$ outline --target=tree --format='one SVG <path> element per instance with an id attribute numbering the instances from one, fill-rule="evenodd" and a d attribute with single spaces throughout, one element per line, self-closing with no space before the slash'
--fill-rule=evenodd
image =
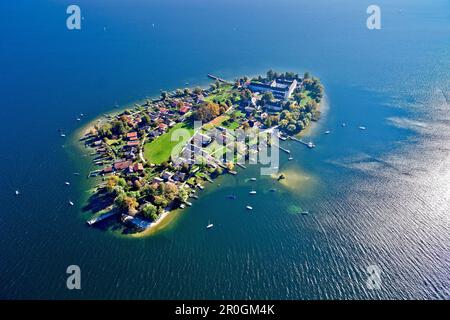
<path id="1" fill-rule="evenodd" d="M 98 133 L 101 137 L 110 137 L 112 134 L 112 128 L 111 124 L 107 123 L 105 124 L 104 124 L 99 128 Z"/>
<path id="2" fill-rule="evenodd" d="M 189 197 L 189 192 L 187 188 L 186 187 L 179 189 L 179 195 L 178 195 L 180 200 L 183 202 L 187 201 Z"/>
<path id="3" fill-rule="evenodd" d="M 128 130 L 127 126 L 124 121 L 120 120 L 116 120 L 112 123 L 112 127 L 111 129 L 113 134 L 117 135 L 121 135 L 127 132 Z"/>
<path id="4" fill-rule="evenodd" d="M 304 74 L 304 78 L 303 76 L 304 80 L 309 79 L 310 79 L 310 74 L 307 70 Z"/>
<path id="5" fill-rule="evenodd" d="M 220 115 L 220 107 L 216 103 L 210 102 L 206 102 L 201 104 L 195 113 L 195 119 L 198 120 L 205 122 L 208 122 Z"/>
<path id="6" fill-rule="evenodd" d="M 134 214 L 139 204 L 138 203 L 135 197 L 129 196 L 125 194 L 120 194 L 115 200 L 116 205 L 122 210 L 126 211 L 131 214 Z"/>
<path id="7" fill-rule="evenodd" d="M 179 89 L 176 89 L 176 95 L 179 97 L 183 95 L 183 90 Z"/>
<path id="8" fill-rule="evenodd" d="M 274 74 L 275 74 L 273 70 L 271 68 L 268 72 L 267 70 L 267 79 L 270 81 L 274 79 Z"/>
<path id="9" fill-rule="evenodd" d="M 193 94 L 200 95 L 201 95 L 203 91 L 200 87 L 195 87 L 193 92 L 195 93 Z"/>
<path id="10" fill-rule="evenodd" d="M 251 99 L 252 98 L 252 94 L 250 90 L 248 89 L 244 89 L 240 94 L 242 100 L 247 101 Z"/>
<path id="11" fill-rule="evenodd" d="M 142 125 L 147 125 L 151 123 L 151 119 L 150 119 L 149 115 L 145 114 L 141 117 L 141 121 Z"/>
<path id="12" fill-rule="evenodd" d="M 189 88 L 185 88 L 184 91 L 183 91 L 186 96 L 187 96 L 191 94 L 191 90 Z"/>
<path id="13" fill-rule="evenodd" d="M 112 192 L 116 189 L 115 188 L 118 184 L 119 177 L 114 175 L 112 175 L 108 177 L 106 181 L 106 187 L 107 191 L 111 193 Z"/>
<path id="14" fill-rule="evenodd" d="M 162 100 L 166 100 L 168 96 L 168 93 L 166 91 L 162 91 L 161 94 L 161 96 Z"/>
<path id="15" fill-rule="evenodd" d="M 158 196 L 154 196 L 154 203 L 158 206 L 162 208 L 163 208 L 167 207 L 168 203 L 169 203 L 167 199 L 165 199 L 165 197 L 161 195 L 156 195 Z"/>
<path id="16" fill-rule="evenodd" d="M 290 124 L 287 126 L 287 130 L 291 132 L 295 132 L 296 130 L 296 126 L 294 124 Z"/>
<path id="17" fill-rule="evenodd" d="M 265 91 L 261 99 L 264 103 L 270 103 L 273 99 L 274 101 L 274 96 L 272 92 L 270 91 Z"/>
<path id="18" fill-rule="evenodd" d="M 158 211 L 157 207 L 150 203 L 146 203 L 143 207 L 141 213 L 143 216 L 143 217 L 154 220 L 157 220 L 158 216 L 157 213 Z"/>
<path id="19" fill-rule="evenodd" d="M 165 182 L 164 194 L 165 198 L 171 201 L 173 201 L 177 196 L 179 191 L 177 185 L 171 182 L 167 182 L 166 184 Z"/>

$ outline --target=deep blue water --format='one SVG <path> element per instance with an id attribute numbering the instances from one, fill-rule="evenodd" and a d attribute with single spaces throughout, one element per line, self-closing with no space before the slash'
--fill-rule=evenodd
<path id="1" fill-rule="evenodd" d="M 77 1 L 84 17 L 81 31 L 69 31 L 65 26 L 67 1 L 17 1 L 0 3 L 0 113 L 1 125 L 0 177 L 0 298 L 188 298 L 238 298 L 315 299 L 414 298 L 449 299 L 449 271 L 450 149 L 449 93 L 450 85 L 450 3 L 446 1 L 377 1 L 382 11 L 382 30 L 370 31 L 365 26 L 369 1 L 234 0 L 104 1 Z M 57 132 L 58 127 L 72 133 L 88 120 L 111 110 L 116 103 L 123 106 L 166 89 L 207 84 L 207 72 L 227 78 L 263 73 L 270 68 L 310 73 L 320 77 L 326 88 L 328 105 L 320 122 L 308 134 L 318 145 L 313 152 L 293 142 L 285 142 L 296 160 L 288 162 L 283 154 L 280 169 L 294 180 L 283 186 L 267 176 L 259 178 L 256 188 L 258 195 L 250 200 L 248 178 L 258 174 L 258 168 L 249 168 L 235 176 L 220 177 L 195 204 L 165 231 L 149 238 L 126 239 L 84 226 L 81 208 L 87 185 L 85 178 L 72 176 L 74 171 L 89 172 L 89 160 Z M 82 271 L 82 291 L 67 291 L 65 284 L 67 265 L 78 264 Z M 377 265 L 382 271 L 381 290 L 369 290 L 366 285 L 366 266 Z M 224 196 L 233 191 L 239 198 L 235 201 L 225 201 Z M 296 215 L 300 207 L 312 211 L 310 216 Z M 216 227 L 206 233 L 204 227 L 209 219 Z M 74 120 L 81 112 L 87 115 L 81 124 Z M 242 209 L 251 201 L 254 209 L 251 214 Z M 279 190 L 272 195 L 265 192 L 273 186 Z M 66 206 L 69 199 L 77 204 L 73 207 Z M 63 186 L 66 179 L 72 182 L 70 187 Z M 357 129 L 360 125 L 368 127 L 364 132 Z M 20 188 L 21 196 L 13 195 Z"/>

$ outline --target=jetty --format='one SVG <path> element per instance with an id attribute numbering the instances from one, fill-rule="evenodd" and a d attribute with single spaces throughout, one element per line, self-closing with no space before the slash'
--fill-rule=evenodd
<path id="1" fill-rule="evenodd" d="M 238 163 L 236 163 L 237 166 L 243 169 L 246 169 L 246 166 L 242 164 Z"/>
<path id="2" fill-rule="evenodd" d="M 281 150 L 288 154 L 290 154 L 290 150 L 284 148 L 276 144 L 273 145 L 273 146 L 280 149 Z"/>
<path id="3" fill-rule="evenodd" d="M 309 148 L 314 148 L 315 146 L 315 144 L 311 142 L 306 142 L 302 140 L 292 136 L 288 136 L 289 139 L 300 143 L 308 147 Z"/>
<path id="4" fill-rule="evenodd" d="M 219 77 L 215 76 L 211 74 L 207 74 L 208 78 L 219 81 L 220 82 L 227 84 L 231 84 L 231 82 L 225 80 Z"/>
<path id="5" fill-rule="evenodd" d="M 115 212 L 110 212 L 97 217 L 91 219 L 86 222 L 89 226 L 91 226 L 99 222 L 118 214 Z"/>

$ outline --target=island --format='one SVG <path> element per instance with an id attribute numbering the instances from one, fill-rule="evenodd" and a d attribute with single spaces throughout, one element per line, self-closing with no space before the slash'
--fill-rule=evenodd
<path id="1" fill-rule="evenodd" d="M 252 151 L 235 143 L 221 145 L 224 137 L 236 135 L 237 130 L 244 132 L 255 129 L 264 130 L 278 129 L 278 137 L 283 140 L 289 138 L 305 143 L 294 137 L 320 117 L 319 108 L 324 92 L 321 82 L 307 72 L 302 76 L 292 72 L 278 73 L 270 69 L 265 76 L 241 77 L 231 82 L 208 74 L 213 81 L 209 88 L 179 89 L 172 92 L 162 91 L 160 97 L 137 104 L 133 107 L 115 114 L 106 114 L 89 126 L 80 139 L 86 148 L 90 148 L 94 156 L 93 163 L 97 168 L 89 173 L 89 177 L 95 177 L 95 187 L 84 209 L 94 215 L 86 222 L 91 226 L 110 219 L 125 233 L 137 233 L 156 225 L 174 210 L 178 210 L 193 205 L 189 200 L 198 198 L 195 191 L 204 189 L 206 184 L 222 174 L 237 174 L 235 166 L 245 167 L 236 160 L 248 159 Z M 182 156 L 176 161 L 172 158 L 174 149 L 181 144 L 180 155 L 187 149 L 196 149 L 201 156 L 202 161 L 198 162 L 187 156 Z M 174 133 L 181 129 L 185 132 L 183 139 L 173 139 Z M 225 159 L 224 154 L 230 154 L 234 157 Z M 304 143 L 311 148 L 314 144 Z"/>

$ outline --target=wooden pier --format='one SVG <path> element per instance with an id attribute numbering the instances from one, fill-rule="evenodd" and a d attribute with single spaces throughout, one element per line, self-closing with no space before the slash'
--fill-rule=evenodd
<path id="1" fill-rule="evenodd" d="M 284 148 L 278 145 L 274 144 L 273 146 L 280 149 L 281 150 L 288 154 L 290 154 L 290 150 Z"/>
<path id="2" fill-rule="evenodd" d="M 306 142 L 300 139 L 296 138 L 292 136 L 288 136 L 289 139 L 297 142 L 301 143 L 309 148 L 314 148 L 315 146 L 315 144 L 311 142 Z"/>
<path id="3" fill-rule="evenodd" d="M 209 79 L 210 78 L 214 80 L 216 80 L 223 83 L 227 84 L 231 84 L 231 82 L 229 82 L 223 79 L 213 75 L 209 74 L 207 75 Z"/>

